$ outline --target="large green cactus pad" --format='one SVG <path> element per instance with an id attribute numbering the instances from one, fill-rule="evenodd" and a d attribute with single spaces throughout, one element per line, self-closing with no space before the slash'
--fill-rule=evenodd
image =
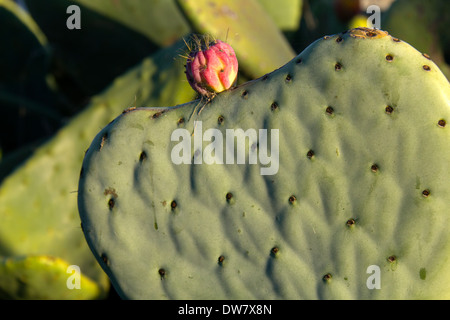
<path id="1" fill-rule="evenodd" d="M 450 210 L 450 178 L 449 83 L 434 63 L 408 44 L 383 32 L 370 29 L 355 29 L 348 32 L 319 39 L 286 65 L 258 79 L 218 95 L 199 114 L 188 120 L 198 101 L 171 108 L 137 108 L 124 113 L 98 133 L 85 156 L 80 175 L 78 203 L 84 233 L 91 249 L 123 299 L 383 299 L 450 298 Z M 225 146 L 227 128 L 230 132 L 267 130 L 268 142 L 257 136 L 248 139 L 245 164 L 210 164 L 212 140 L 207 134 L 220 132 Z M 171 139 L 173 132 L 184 134 L 192 149 L 178 153 L 182 140 Z M 193 162 L 202 160 L 202 164 L 176 164 L 173 156 L 186 154 Z M 273 161 L 262 165 L 266 144 Z M 261 175 L 263 167 L 275 169 L 274 174 Z M 253 165 L 248 163 L 256 152 L 258 161 Z M 230 149 L 222 150 L 224 163 Z"/>

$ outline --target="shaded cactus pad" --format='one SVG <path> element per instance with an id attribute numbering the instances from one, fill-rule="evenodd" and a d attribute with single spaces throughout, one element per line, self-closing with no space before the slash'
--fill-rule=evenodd
<path id="1" fill-rule="evenodd" d="M 189 117 L 199 101 L 168 108 L 137 108 L 123 113 L 97 134 L 85 156 L 80 177 L 78 203 L 84 233 L 92 251 L 122 297 L 130 299 L 389 299 L 450 298 L 450 210 L 450 130 L 450 84 L 430 58 L 406 43 L 381 31 L 369 29 L 355 29 L 347 32 L 318 39 L 286 65 L 258 79 L 217 95 L 199 114 Z M 246 155 L 244 164 L 205 164 L 213 140 L 206 132 L 219 132 L 223 138 L 223 157 L 231 150 L 226 148 L 226 133 L 230 130 L 247 132 Z M 191 144 L 190 157 L 195 161 L 203 153 L 202 164 L 174 164 L 173 151 L 181 140 L 172 141 L 171 136 L 178 129 L 185 129 Z M 275 155 L 269 165 L 262 162 L 261 153 L 268 150 Z M 261 168 L 278 168 L 273 174 L 261 175 Z M 267 141 L 252 132 L 267 132 Z M 256 151 L 257 163 L 248 163 Z"/>

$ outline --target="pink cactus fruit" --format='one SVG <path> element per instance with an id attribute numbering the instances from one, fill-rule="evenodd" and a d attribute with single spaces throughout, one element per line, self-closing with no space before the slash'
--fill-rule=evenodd
<path id="1" fill-rule="evenodd" d="M 202 44 L 197 40 L 197 48 L 190 52 L 186 64 L 186 71 L 187 79 L 192 88 L 201 95 L 211 99 L 218 93 L 229 89 L 235 82 L 237 78 L 238 68 L 238 62 L 233 48 L 228 44 L 219 40 L 211 42 L 205 40 L 206 44 Z"/>

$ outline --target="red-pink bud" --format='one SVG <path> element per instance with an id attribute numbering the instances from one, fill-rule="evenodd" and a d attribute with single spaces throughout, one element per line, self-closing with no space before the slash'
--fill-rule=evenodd
<path id="1" fill-rule="evenodd" d="M 234 51 L 230 45 L 219 40 L 204 46 L 200 46 L 189 54 L 186 65 L 186 71 L 187 79 L 192 88 L 200 94 L 209 98 L 220 92 L 229 89 L 236 81 L 238 70 L 238 62 Z"/>

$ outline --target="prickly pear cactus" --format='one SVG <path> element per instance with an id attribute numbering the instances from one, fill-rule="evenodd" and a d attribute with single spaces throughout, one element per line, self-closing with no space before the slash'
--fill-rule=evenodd
<path id="1" fill-rule="evenodd" d="M 170 108 L 142 108 L 127 110 L 97 134 L 85 156 L 80 175 L 78 201 L 83 230 L 90 248 L 122 297 L 132 299 L 404 299 L 450 298 L 450 210 L 450 148 L 450 84 L 429 57 L 383 31 L 360 28 L 317 40 L 286 65 L 256 80 L 219 94 L 199 114 L 188 120 L 198 101 Z"/>
<path id="2" fill-rule="evenodd" d="M 245 5 L 239 0 L 217 0 L 213 2 L 206 0 L 191 1 L 187 0 L 175 0 L 197 32 L 209 34 L 218 39 L 223 39 L 233 47 L 239 60 L 240 68 L 245 69 L 245 74 L 253 79 L 262 75 L 285 63 L 294 57 L 295 53 L 290 44 L 278 28 L 283 26 L 275 23 L 276 18 L 267 12 L 271 9 L 255 0 L 246 0 Z M 278 7 L 283 7 L 283 4 L 278 3 Z M 293 7 L 291 13 L 295 11 Z"/>
<path id="3" fill-rule="evenodd" d="M 195 37 L 195 48 L 191 48 L 186 61 L 186 73 L 187 79 L 191 87 L 202 96 L 212 98 L 215 94 L 229 89 L 236 81 L 238 73 L 238 62 L 234 50 L 230 45 L 219 40 L 210 41 L 208 36 L 203 40 Z"/>

